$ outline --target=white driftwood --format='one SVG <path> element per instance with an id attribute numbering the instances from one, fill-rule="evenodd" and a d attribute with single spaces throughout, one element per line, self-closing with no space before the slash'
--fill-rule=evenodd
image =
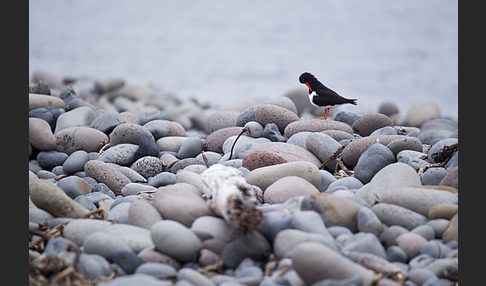
<path id="1" fill-rule="evenodd" d="M 258 187 L 247 183 L 241 172 L 235 168 L 219 164 L 215 164 L 202 173 L 203 181 L 207 186 L 203 195 L 206 199 L 209 207 L 217 214 L 221 215 L 230 226 L 244 233 L 248 233 L 257 228 L 263 223 L 264 218 L 262 213 L 258 206 L 263 202 L 262 190 Z"/>

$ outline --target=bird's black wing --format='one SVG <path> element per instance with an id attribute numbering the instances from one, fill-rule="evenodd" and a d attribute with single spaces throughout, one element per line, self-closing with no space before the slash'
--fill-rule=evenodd
<path id="1" fill-rule="evenodd" d="M 348 99 L 341 96 L 332 90 L 328 88 L 324 89 L 319 89 L 314 91 L 318 94 L 313 99 L 313 100 L 317 105 L 322 106 L 334 106 L 332 105 L 347 103 L 356 104 L 356 99 Z"/>

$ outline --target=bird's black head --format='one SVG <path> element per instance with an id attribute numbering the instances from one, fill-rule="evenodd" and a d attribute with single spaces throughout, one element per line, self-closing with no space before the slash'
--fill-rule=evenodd
<path id="1" fill-rule="evenodd" d="M 304 83 L 309 82 L 315 80 L 315 77 L 311 74 L 307 72 L 302 73 L 299 77 L 299 82 L 303 84 L 306 84 Z"/>

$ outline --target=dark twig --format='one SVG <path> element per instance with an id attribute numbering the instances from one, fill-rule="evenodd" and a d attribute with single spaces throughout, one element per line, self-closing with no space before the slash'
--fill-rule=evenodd
<path id="1" fill-rule="evenodd" d="M 110 147 L 110 143 L 108 141 L 100 150 L 95 158 L 96 159 L 107 149 Z"/>
<path id="2" fill-rule="evenodd" d="M 328 163 L 337 157 L 340 153 L 349 143 L 346 143 L 342 145 L 329 157 L 320 165 L 319 169 L 323 169 Z"/>
<path id="3" fill-rule="evenodd" d="M 349 176 L 350 176 L 354 173 L 348 169 L 347 168 L 342 161 L 340 157 L 339 157 L 337 158 L 336 159 L 336 160 L 340 168 Z"/>
<path id="4" fill-rule="evenodd" d="M 204 153 L 205 152 L 204 149 L 201 153 L 202 158 L 207 168 L 211 167 L 210 166 L 210 165 L 206 156 Z"/>
<path id="5" fill-rule="evenodd" d="M 234 148 L 238 139 L 247 131 L 248 131 L 248 128 L 246 127 L 244 128 L 243 128 L 241 132 L 236 138 L 233 144 L 231 149 L 229 159 L 227 160 L 231 160 Z"/>

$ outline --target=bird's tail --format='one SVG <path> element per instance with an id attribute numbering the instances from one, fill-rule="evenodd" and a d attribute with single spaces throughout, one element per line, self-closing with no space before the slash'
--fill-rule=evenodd
<path id="1" fill-rule="evenodd" d="M 348 103 L 350 103 L 356 105 L 357 105 L 357 99 L 348 99 Z"/>

